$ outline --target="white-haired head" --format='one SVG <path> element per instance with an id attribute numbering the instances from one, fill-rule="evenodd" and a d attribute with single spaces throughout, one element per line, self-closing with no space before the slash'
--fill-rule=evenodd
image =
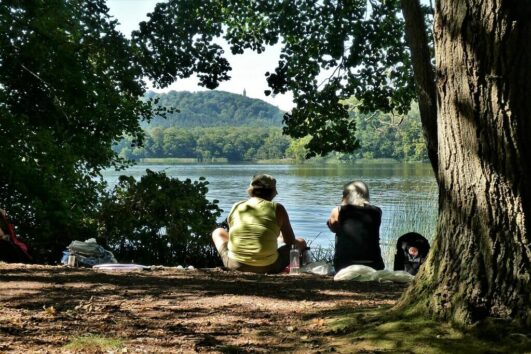
<path id="1" fill-rule="evenodd" d="M 362 206 L 369 204 L 370 197 L 369 196 L 369 191 L 368 187 L 364 182 L 358 181 L 353 181 L 344 185 L 342 204 L 348 204 Z"/>

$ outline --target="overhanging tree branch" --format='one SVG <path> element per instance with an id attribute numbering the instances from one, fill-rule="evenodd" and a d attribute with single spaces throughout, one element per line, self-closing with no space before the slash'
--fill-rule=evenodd
<path id="1" fill-rule="evenodd" d="M 429 157 L 436 176 L 438 171 L 437 134 L 437 111 L 435 79 L 428 42 L 426 27 L 422 10 L 419 0 L 401 0 L 402 11 L 405 22 L 406 40 L 410 48 L 416 89 L 418 97 L 419 109 Z"/>

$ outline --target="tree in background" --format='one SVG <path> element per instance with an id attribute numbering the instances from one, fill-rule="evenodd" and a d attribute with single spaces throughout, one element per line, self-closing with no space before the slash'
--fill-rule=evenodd
<path id="1" fill-rule="evenodd" d="M 211 267 L 220 264 L 219 256 L 212 244 L 210 234 L 216 225 L 216 219 L 221 213 L 216 200 L 209 202 L 206 198 L 208 182 L 203 179 L 193 182 L 189 179 L 183 181 L 167 177 L 164 172 L 153 172 L 148 169 L 138 182 L 132 177 L 121 176 L 119 182 L 112 191 L 103 198 L 98 216 L 100 236 L 113 251 L 118 260 L 133 261 L 145 264 L 182 265 L 193 265 L 197 267 Z"/>
<path id="2" fill-rule="evenodd" d="M 408 114 L 398 114 L 378 112 L 366 113 L 360 112 L 357 108 L 361 104 L 352 98 L 344 102 L 348 105 L 351 116 L 355 119 L 356 125 L 356 135 L 360 143 L 360 147 L 351 154 L 342 155 L 342 159 L 347 159 L 354 160 L 358 159 L 389 158 L 401 161 L 427 161 L 428 158 L 425 141 L 423 136 L 418 106 L 415 102 Z"/>
<path id="3" fill-rule="evenodd" d="M 292 139 L 288 148 L 286 151 L 286 156 L 293 159 L 298 163 L 304 163 L 309 151 L 307 147 L 306 147 L 311 137 L 307 135 L 307 137 L 296 139 Z"/>
<path id="4" fill-rule="evenodd" d="M 94 231 L 85 221 L 97 205 L 97 194 L 102 185 L 96 180 L 101 169 L 123 163 L 111 149 L 111 144 L 126 131 L 138 143 L 142 141 L 143 134 L 138 123 L 139 119 L 149 119 L 154 113 L 149 104 L 138 100 L 144 93 L 141 68 L 130 60 L 133 56 L 130 44 L 115 28 L 116 22 L 109 18 L 104 0 L 74 1 L 53 0 L 47 1 L 6 1 L 0 4 L 0 139 L 2 148 L 0 155 L 0 199 L 3 207 L 7 209 L 18 228 L 18 233 L 30 243 L 37 260 L 57 260 L 62 249 L 75 237 L 81 237 Z"/>
<path id="5" fill-rule="evenodd" d="M 137 148 L 143 143 L 144 133 L 138 122 L 172 111 L 153 106 L 154 99 L 141 100 L 145 93 L 142 68 L 139 64 L 131 43 L 116 28 L 116 21 L 111 19 L 104 0 L 57 0 L 24 2 L 6 0 L 0 6 L 0 140 L 2 144 L 0 159 L 0 200 L 16 224 L 18 233 L 31 244 L 36 261 L 58 261 L 62 249 L 73 239 L 82 239 L 96 234 L 93 217 L 98 206 L 98 196 L 103 192 L 104 184 L 100 177 L 100 170 L 110 167 L 123 168 L 128 163 L 111 149 L 112 145 L 124 135 L 128 136 L 129 145 L 135 148 L 133 155 L 143 152 Z"/>
<path id="6" fill-rule="evenodd" d="M 131 147 L 131 137 L 126 137 L 113 147 L 123 158 L 133 159 L 169 157 L 176 158 L 194 158 L 200 161 L 207 161 L 213 157 L 224 158 L 232 162 L 249 161 L 263 159 L 281 159 L 286 157 L 286 151 L 290 142 L 290 138 L 282 134 L 281 128 L 263 128 L 244 126 L 232 127 L 228 132 L 226 128 L 219 127 L 193 128 L 183 128 L 173 127 L 164 129 L 157 127 L 147 131 L 147 135 L 143 148 Z M 155 148 L 162 145 L 162 149 Z"/>
<path id="7" fill-rule="evenodd" d="M 494 318 L 507 320 L 522 326 L 531 326 L 531 276 L 530 222 L 531 218 L 531 149 L 529 145 L 531 101 L 526 97 L 531 81 L 531 1 L 438 1 L 434 17 L 435 69 L 431 63 L 430 33 L 426 31 L 426 17 L 418 0 L 322 1 L 196 1 L 171 0 L 157 5 L 148 22 L 142 23 L 133 40 L 143 52 L 149 76 L 163 87 L 196 68 L 212 67 L 214 75 L 202 81 L 210 89 L 227 77 L 228 65 L 212 39 L 223 36 L 229 41 L 233 53 L 241 53 L 246 49 L 263 52 L 264 46 L 282 41 L 283 49 L 277 68 L 266 77 L 273 93 L 293 92 L 297 108 L 285 116 L 286 131 L 294 137 L 313 136 L 308 146 L 314 153 L 322 154 L 334 150 L 351 152 L 356 146 L 355 123 L 340 100 L 354 96 L 363 103 L 362 112 L 382 111 L 403 114 L 409 110 L 412 98 L 417 97 L 427 150 L 439 187 L 439 218 L 436 239 L 427 263 L 403 299 L 403 305 L 463 324 L 469 324 Z M 323 69 L 331 72 L 329 79 L 321 83 L 317 77 Z M 181 55 L 188 55 L 191 64 L 183 70 Z M 211 54 L 207 58 L 201 49 L 210 46 Z"/>

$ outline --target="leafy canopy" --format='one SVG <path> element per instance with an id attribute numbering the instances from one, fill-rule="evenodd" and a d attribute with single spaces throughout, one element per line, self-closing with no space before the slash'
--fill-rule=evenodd
<path id="1" fill-rule="evenodd" d="M 0 157 L 0 199 L 18 226 L 18 233 L 30 240 L 38 259 L 44 260 L 53 252 L 57 252 L 74 237 L 81 237 L 87 217 L 97 205 L 97 191 L 103 187 L 96 179 L 102 169 L 112 165 L 120 166 L 122 162 L 111 149 L 112 144 L 125 133 L 132 135 L 136 144 L 142 141 L 143 133 L 138 121 L 156 114 L 149 103 L 138 100 L 145 92 L 141 67 L 135 62 L 135 50 L 124 36 L 116 30 L 116 21 L 110 18 L 104 0 L 43 0 L 27 1 L 5 0 L 0 4 L 0 139 L 2 146 Z"/>
<path id="2" fill-rule="evenodd" d="M 140 30 L 133 34 L 133 41 L 142 53 L 143 63 L 150 78 L 160 87 L 165 87 L 177 79 L 197 73 L 201 84 L 214 89 L 223 80 L 227 80 L 230 67 L 215 39 L 221 37 L 227 40 L 234 54 L 241 54 L 247 49 L 262 52 L 266 46 L 281 42 L 283 48 L 276 69 L 266 75 L 272 93 L 293 92 L 297 107 L 284 116 L 286 133 L 294 137 L 313 136 L 308 145 L 313 154 L 325 154 L 333 150 L 349 152 L 358 146 L 354 133 L 356 126 L 342 100 L 354 96 L 363 102 L 361 111 L 407 112 L 415 95 L 410 59 L 406 47 L 398 0 L 304 1 L 264 0 L 172 0 L 158 4 L 147 22 L 141 23 Z M 320 83 L 319 74 L 324 71 L 331 75 Z"/>

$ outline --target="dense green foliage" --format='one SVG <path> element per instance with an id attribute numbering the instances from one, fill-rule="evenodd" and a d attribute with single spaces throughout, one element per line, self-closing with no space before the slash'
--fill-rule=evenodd
<path id="1" fill-rule="evenodd" d="M 261 100 L 249 98 L 241 95 L 221 91 L 189 92 L 172 92 L 156 94 L 152 92 L 147 93 L 146 98 L 157 98 L 160 106 L 175 108 L 179 111 L 169 115 L 165 118 L 155 117 L 149 124 L 149 128 L 158 127 L 172 127 L 176 126 L 180 128 L 189 127 L 216 127 L 239 126 L 281 126 L 283 112 L 277 108 Z"/>
<path id="2" fill-rule="evenodd" d="M 97 235 L 97 216 L 105 186 L 99 177 L 102 170 L 114 166 L 120 168 L 124 163 L 111 146 L 125 134 L 135 147 L 143 142 L 144 134 L 139 122 L 148 120 L 164 111 L 154 107 L 149 100 L 141 100 L 145 93 L 144 70 L 139 63 L 138 51 L 116 28 L 116 21 L 110 18 L 104 0 L 47 0 L 25 1 L 6 0 L 0 3 L 0 179 L 0 207 L 6 209 L 20 236 L 29 244 L 36 262 L 58 262 L 63 249 L 74 239 L 83 240 Z M 201 200 L 205 186 L 200 185 L 187 188 L 187 198 Z M 198 221 L 183 214 L 179 225 Z M 210 227 L 209 218 L 203 218 L 200 222 Z M 198 200 L 194 207 L 202 207 Z M 192 232 L 199 234 L 203 228 Z"/>
<path id="3" fill-rule="evenodd" d="M 232 126 L 229 130 L 224 127 L 201 127 L 191 115 L 187 123 L 192 127 L 157 127 L 147 130 L 147 134 L 143 147 L 132 147 L 132 138 L 125 138 L 113 148 L 121 157 L 134 160 L 145 158 L 191 158 L 197 161 L 208 162 L 214 158 L 224 158 L 231 162 L 279 159 L 289 159 L 304 163 L 308 150 L 307 145 L 312 136 L 296 139 L 283 135 L 280 127 L 272 127 L 266 128 L 247 125 L 244 119 L 226 120 L 226 126 Z M 356 100 L 351 99 L 345 102 L 350 112 L 350 116 L 358 128 L 357 135 L 361 147 L 349 153 L 338 153 L 333 155 L 343 161 L 348 160 L 379 158 L 388 158 L 403 161 L 427 161 L 426 147 L 423 138 L 418 109 L 416 105 L 408 115 L 396 115 L 380 113 L 362 113 L 357 108 Z M 199 105 L 196 110 L 197 114 L 204 115 Z M 214 107 L 214 111 L 222 111 L 223 107 Z"/>
<path id="4" fill-rule="evenodd" d="M 130 148 L 129 139 L 125 139 L 114 148 L 119 150 L 120 156 L 131 159 L 158 157 L 194 158 L 198 161 L 208 162 L 213 158 L 225 158 L 231 161 L 250 161 L 262 159 L 281 159 L 286 157 L 285 153 L 290 143 L 290 139 L 282 134 L 281 128 L 234 127 L 229 130 L 225 128 L 193 128 L 189 129 L 172 127 L 164 129 L 160 128 L 155 128 L 149 131 L 143 148 Z"/>
<path id="5" fill-rule="evenodd" d="M 216 218 L 220 216 L 221 212 L 217 205 L 217 201 L 209 202 L 206 198 L 208 182 L 203 180 L 193 182 L 188 179 L 184 181 L 167 177 L 163 171 L 158 173 L 147 170 L 145 175 L 138 182 L 132 177 L 122 176 L 112 192 L 104 197 L 99 215 L 99 232 L 101 237 L 114 252 L 117 259 L 124 261 L 133 261 L 145 264 L 212 266 L 219 264 L 219 257 L 210 240 L 210 234 L 216 225 Z"/>
<path id="6" fill-rule="evenodd" d="M 116 22 L 110 20 L 103 0 L 75 1 L 54 0 L 22 1 L 6 1 L 0 4 L 0 139 L 2 148 L 0 157 L 0 201 L 17 225 L 19 234 L 30 241 L 37 259 L 48 259 L 52 251 L 56 260 L 60 251 L 72 238 L 81 237 L 88 231 L 86 220 L 97 204 L 97 192 L 102 186 L 95 178 L 103 168 L 121 163 L 110 146 L 125 132 L 134 137 L 135 142 L 142 141 L 143 133 L 139 125 L 139 119 L 148 119 L 155 114 L 148 103 L 137 100 L 144 92 L 141 68 L 131 61 L 132 49 L 128 40 L 115 29 Z"/>
<path id="7" fill-rule="evenodd" d="M 357 130 L 356 134 L 360 144 L 360 148 L 355 150 L 353 154 L 343 154 L 340 158 L 349 160 L 355 159 L 389 158 L 404 161 L 428 161 L 426 144 L 423 136 L 420 117 L 417 105 L 414 105 L 407 115 L 395 115 L 388 113 L 363 113 L 354 108 L 354 113 Z M 355 100 L 347 100 L 351 107 L 356 107 Z"/>
<path id="8" fill-rule="evenodd" d="M 145 65 L 150 68 L 149 75 L 161 87 L 166 86 L 177 77 L 183 77 L 195 70 L 211 69 L 211 75 L 202 82 L 210 89 L 226 78 L 230 68 L 214 38 L 223 37 L 229 42 L 233 53 L 243 53 L 246 48 L 261 52 L 268 45 L 282 42 L 282 52 L 275 72 L 266 74 L 272 93 L 293 92 L 297 107 L 290 113 L 285 115 L 285 131 L 296 138 L 312 135 L 308 145 L 312 153 L 325 154 L 334 150 L 349 153 L 358 146 L 355 132 L 356 124 L 340 101 L 355 96 L 362 102 L 361 112 L 381 111 L 402 114 L 408 111 L 415 94 L 410 59 L 403 35 L 404 28 L 398 0 L 374 1 L 290 1 L 278 0 L 194 1 L 171 0 L 157 5 L 148 22 L 141 23 L 140 30 L 133 34 L 133 40 L 145 53 Z M 323 81 L 318 76 L 324 70 L 331 76 Z"/>

